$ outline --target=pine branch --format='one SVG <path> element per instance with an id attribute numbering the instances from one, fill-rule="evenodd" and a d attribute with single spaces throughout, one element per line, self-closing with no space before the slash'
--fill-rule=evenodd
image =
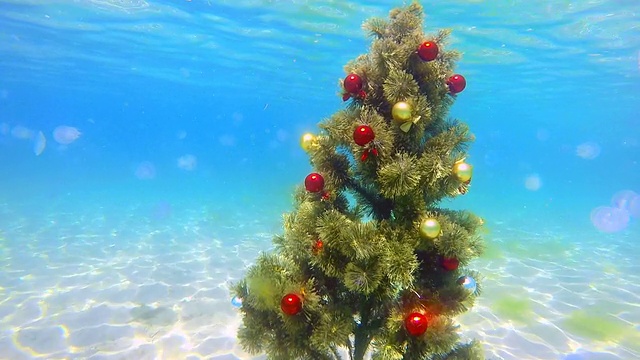
<path id="1" fill-rule="evenodd" d="M 363 360 L 366 353 L 372 340 L 369 334 L 369 326 L 371 310 L 373 306 L 371 297 L 367 297 L 365 301 L 361 301 L 360 312 L 359 310 L 360 318 L 360 322 L 357 326 L 355 331 L 354 348 L 354 360 Z"/>
<path id="2" fill-rule="evenodd" d="M 384 198 L 373 191 L 366 188 L 354 179 L 350 178 L 344 183 L 347 188 L 361 196 L 371 206 L 373 217 L 377 220 L 387 220 L 391 218 L 391 213 L 393 209 L 393 201 Z"/>
<path id="3" fill-rule="evenodd" d="M 384 36 L 386 29 L 388 25 L 387 21 L 385 19 L 377 18 L 371 18 L 363 24 L 362 28 L 367 31 L 368 35 L 372 37 L 381 38 Z"/>

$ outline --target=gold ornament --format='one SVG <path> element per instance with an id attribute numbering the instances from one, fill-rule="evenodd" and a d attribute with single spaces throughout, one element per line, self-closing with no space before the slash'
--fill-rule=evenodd
<path id="1" fill-rule="evenodd" d="M 405 132 L 408 132 L 413 124 L 417 123 L 420 120 L 421 116 L 417 116 L 417 117 L 412 120 L 414 121 L 408 121 L 400 125 L 400 129 Z"/>
<path id="2" fill-rule="evenodd" d="M 471 180 L 473 171 L 473 167 L 469 164 L 464 162 L 464 158 L 463 160 L 458 161 L 454 164 L 453 171 L 453 173 L 459 181 L 463 182 L 467 182 Z"/>
<path id="3" fill-rule="evenodd" d="M 400 123 L 400 129 L 405 132 L 408 132 L 412 125 L 416 123 L 420 120 L 421 116 L 414 117 L 413 119 L 412 114 L 413 110 L 412 107 L 409 103 L 401 101 L 395 104 L 392 109 L 392 116 L 396 122 Z"/>
<path id="4" fill-rule="evenodd" d="M 419 229 L 420 230 L 420 234 L 423 238 L 430 239 L 434 239 L 441 235 L 441 226 L 437 220 L 433 218 L 426 218 L 421 221 Z"/>
<path id="5" fill-rule="evenodd" d="M 302 136 L 300 144 L 303 149 L 303 150 L 308 151 L 312 148 L 317 145 L 318 140 L 316 136 L 310 133 L 306 133 Z"/>
<path id="6" fill-rule="evenodd" d="M 394 120 L 400 123 L 403 123 L 411 120 L 412 114 L 413 109 L 412 109 L 411 105 L 406 102 L 401 101 L 395 104 L 392 109 L 392 116 Z"/>

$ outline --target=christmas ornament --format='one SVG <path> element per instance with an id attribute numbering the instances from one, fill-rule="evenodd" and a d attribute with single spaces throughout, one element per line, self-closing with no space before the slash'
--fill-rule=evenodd
<path id="1" fill-rule="evenodd" d="M 395 104 L 392 109 L 392 116 L 394 120 L 400 123 L 406 122 L 410 120 L 412 116 L 412 108 L 410 104 L 406 102 L 402 101 Z"/>
<path id="2" fill-rule="evenodd" d="M 310 133 L 306 133 L 302 136 L 300 144 L 304 151 L 308 151 L 312 148 L 317 145 L 318 140 L 316 136 Z"/>
<path id="3" fill-rule="evenodd" d="M 407 331 L 411 336 L 419 336 L 425 333 L 427 329 L 428 325 L 428 321 L 425 315 L 417 312 L 415 312 L 408 315 L 405 319 L 404 324 Z"/>
<path id="4" fill-rule="evenodd" d="M 324 188 L 324 179 L 321 174 L 315 173 L 310 173 L 305 179 L 305 189 L 310 192 L 316 193 L 322 191 Z"/>
<path id="5" fill-rule="evenodd" d="M 239 308 L 242 306 L 242 298 L 238 297 L 239 296 L 235 296 L 231 299 L 231 303 L 234 307 Z"/>
<path id="6" fill-rule="evenodd" d="M 319 239 L 314 243 L 313 248 L 313 252 L 317 254 L 318 253 L 323 249 L 324 244 L 322 240 Z"/>
<path id="7" fill-rule="evenodd" d="M 295 315 L 299 313 L 302 309 L 302 299 L 297 294 L 289 293 L 284 296 L 281 301 L 281 309 L 285 314 L 290 315 Z"/>
<path id="8" fill-rule="evenodd" d="M 465 89 L 466 85 L 466 81 L 464 77 L 461 75 L 457 74 L 450 76 L 446 83 L 448 85 L 449 89 L 452 94 L 456 94 L 461 92 Z"/>
<path id="9" fill-rule="evenodd" d="M 361 161 L 365 161 L 368 157 L 369 153 L 371 153 L 376 156 L 378 156 L 378 152 L 376 148 L 374 147 L 369 148 L 371 149 L 366 149 L 361 156 Z"/>
<path id="10" fill-rule="evenodd" d="M 374 140 L 375 135 L 371 127 L 367 125 L 359 125 L 355 130 L 353 136 L 355 143 L 360 146 L 364 146 Z"/>
<path id="11" fill-rule="evenodd" d="M 437 220 L 433 218 L 426 218 L 421 221 L 419 229 L 421 236 L 426 239 L 433 239 L 438 237 L 441 233 L 441 226 Z"/>
<path id="12" fill-rule="evenodd" d="M 350 93 L 357 93 L 362 90 L 363 84 L 363 82 L 360 76 L 356 74 L 350 74 L 344 79 L 343 84 L 346 91 Z"/>
<path id="13" fill-rule="evenodd" d="M 424 61 L 431 61 L 435 59 L 437 57 L 439 49 L 436 43 L 432 41 L 424 41 L 419 47 L 417 51 L 419 57 Z"/>
<path id="14" fill-rule="evenodd" d="M 363 80 L 359 75 L 352 73 L 347 76 L 343 81 L 343 88 L 347 92 L 343 94 L 343 101 L 347 100 L 351 97 L 358 97 L 363 99 L 367 96 L 363 89 Z"/>
<path id="15" fill-rule="evenodd" d="M 400 124 L 400 129 L 405 132 L 408 132 L 412 125 L 416 123 L 420 120 L 420 116 L 412 118 L 413 107 L 408 103 L 402 101 L 395 104 L 392 109 L 392 116 L 394 120 Z"/>
<path id="16" fill-rule="evenodd" d="M 375 139 L 375 135 L 371 127 L 367 125 L 359 125 L 354 131 L 353 137 L 356 144 L 360 146 L 365 146 L 366 148 L 361 157 L 361 161 L 365 161 L 368 157 L 369 153 L 373 153 L 377 157 L 378 153 L 377 149 L 372 145 L 372 141 Z"/>
<path id="17" fill-rule="evenodd" d="M 445 270 L 450 271 L 456 270 L 459 266 L 459 260 L 455 258 L 448 258 L 446 257 L 442 259 L 442 266 Z"/>
<path id="18" fill-rule="evenodd" d="M 464 159 L 463 159 L 456 162 L 453 167 L 453 173 L 459 181 L 465 183 L 471 180 L 473 171 L 473 167 L 469 164 L 464 162 Z"/>
<path id="19" fill-rule="evenodd" d="M 463 288 L 467 290 L 471 293 L 475 293 L 477 289 L 477 285 L 476 281 L 473 277 L 469 276 L 461 276 L 458 280 L 458 284 L 460 284 Z"/>

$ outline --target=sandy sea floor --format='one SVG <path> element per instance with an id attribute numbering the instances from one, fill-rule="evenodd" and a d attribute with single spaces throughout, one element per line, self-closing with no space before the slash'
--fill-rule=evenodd
<path id="1" fill-rule="evenodd" d="M 241 212 L 205 207 L 178 212 L 165 203 L 135 206 L 125 211 L 101 208 L 80 212 L 49 211 L 39 214 L 14 210 L 6 204 L 0 204 L 0 359 L 20 360 L 27 359 L 206 359 L 210 360 L 257 359 L 242 351 L 234 338 L 241 319 L 230 301 L 228 283 L 239 278 L 260 251 L 270 248 L 271 235 L 279 229 L 279 217 L 272 212 L 262 212 L 247 207 Z M 549 229 L 542 232 L 526 231 L 509 221 L 489 220 L 489 246 L 485 256 L 473 266 L 485 276 L 483 293 L 476 306 L 468 313 L 459 318 L 463 338 L 477 338 L 484 342 L 488 358 L 516 360 L 533 359 L 640 359 L 640 275 L 638 234 L 631 231 L 614 235 L 600 235 L 592 231 L 581 233 Z"/>

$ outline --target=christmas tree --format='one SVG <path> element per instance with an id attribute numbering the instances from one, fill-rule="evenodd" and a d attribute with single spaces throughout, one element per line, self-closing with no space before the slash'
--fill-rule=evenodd
<path id="1" fill-rule="evenodd" d="M 243 323 L 238 332 L 239 343 L 250 353 L 266 353 L 269 359 L 343 359 L 360 360 L 370 356 L 374 359 L 484 359 L 482 348 L 477 341 L 462 343 L 455 317 L 471 308 L 479 292 L 478 274 L 467 269 L 470 261 L 480 255 L 483 245 L 478 232 L 484 222 L 470 212 L 440 208 L 443 199 L 464 195 L 470 187 L 472 166 L 465 161 L 467 148 L 473 137 L 465 123 L 447 118 L 448 109 L 466 85 L 464 77 L 452 72 L 459 53 L 446 49 L 448 30 L 427 37 L 423 31 L 423 8 L 417 2 L 405 7 L 392 10 L 388 19 L 371 18 L 363 26 L 373 38 L 369 53 L 358 57 L 345 66 L 346 78 L 339 80 L 346 107 L 320 123 L 321 130 L 317 135 L 304 134 L 301 145 L 308 153 L 314 170 L 296 191 L 293 211 L 284 216 L 284 233 L 274 237 L 275 250 L 260 255 L 245 277 L 234 286 L 235 301 L 240 301 Z"/>

